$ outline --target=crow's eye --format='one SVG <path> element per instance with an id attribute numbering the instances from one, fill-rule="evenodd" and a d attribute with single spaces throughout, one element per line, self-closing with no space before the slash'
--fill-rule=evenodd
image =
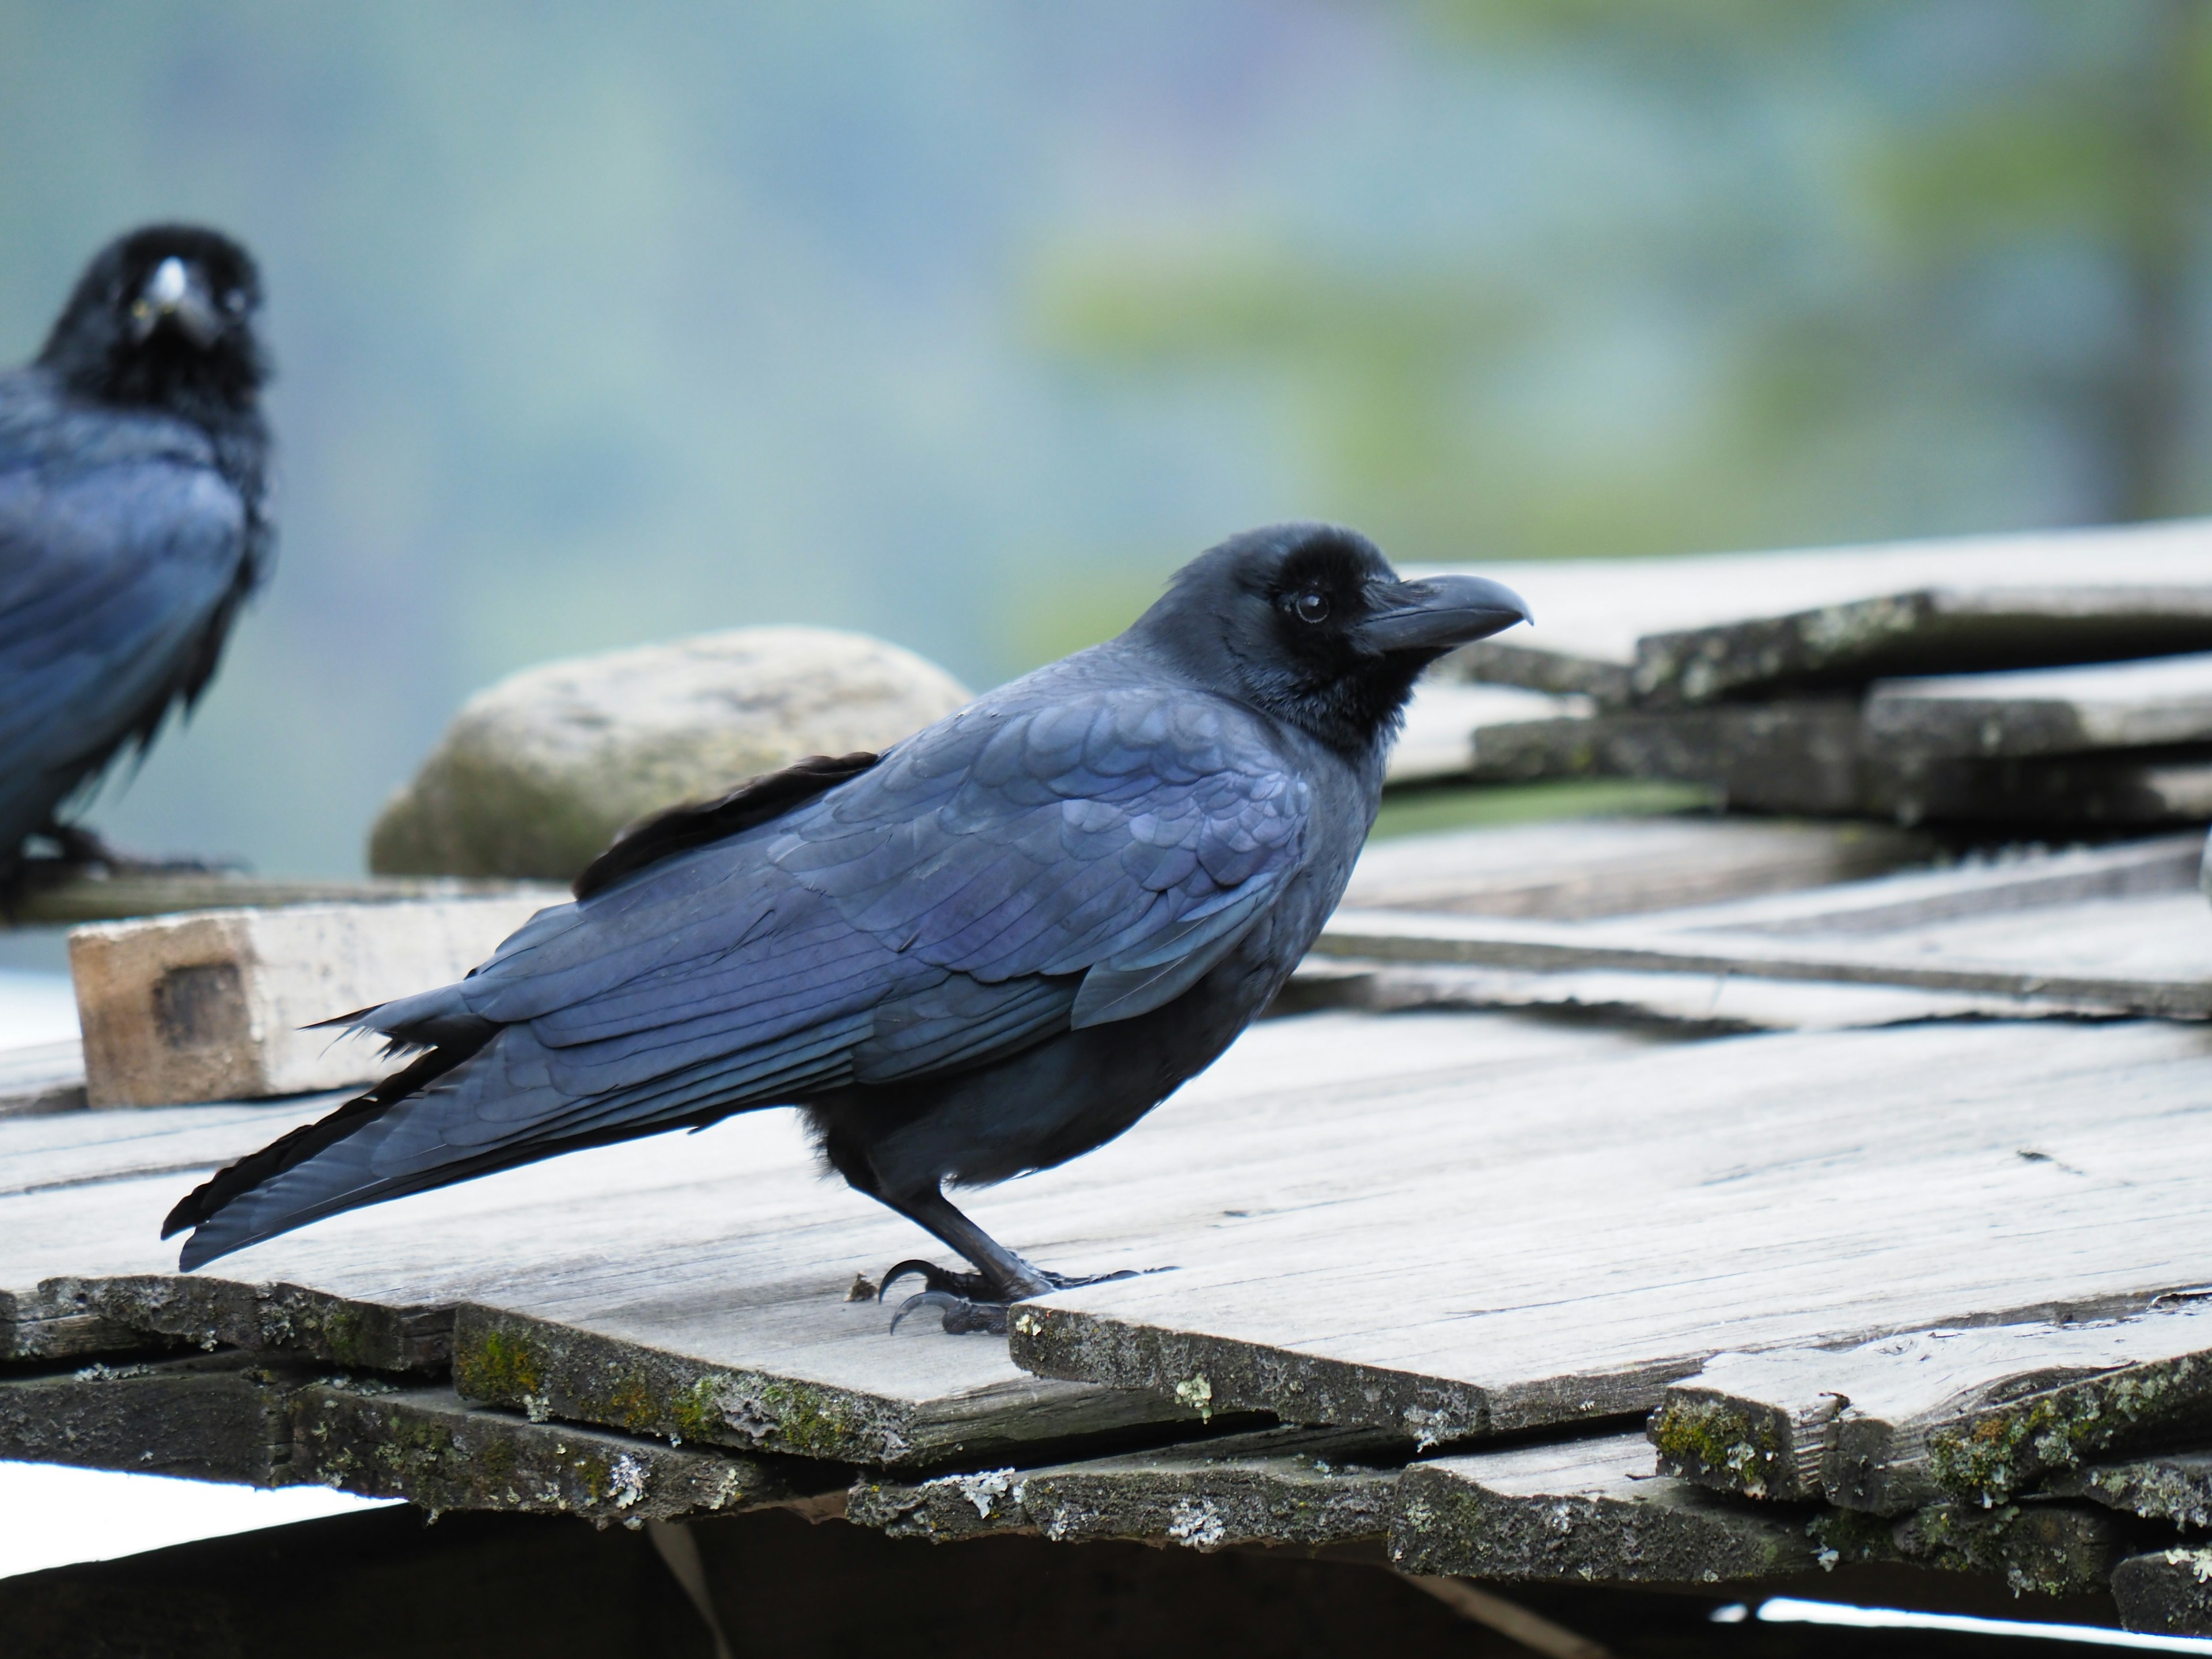
<path id="1" fill-rule="evenodd" d="M 1293 605 L 1294 611 L 1300 620 L 1310 624 L 1316 624 L 1325 621 L 1330 613 L 1330 605 L 1327 597 L 1318 592 L 1310 592 L 1298 597 Z"/>

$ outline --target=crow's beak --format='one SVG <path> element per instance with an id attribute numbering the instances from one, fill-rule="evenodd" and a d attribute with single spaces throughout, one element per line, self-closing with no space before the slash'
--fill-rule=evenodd
<path id="1" fill-rule="evenodd" d="M 133 337 L 141 344 L 166 323 L 176 326 L 196 345 L 204 349 L 212 344 L 222 331 L 225 324 L 203 276 L 195 267 L 173 256 L 162 260 L 149 276 L 131 311 Z"/>
<path id="2" fill-rule="evenodd" d="M 1518 623 L 1534 621 L 1525 600 L 1504 585 L 1474 576 L 1445 575 L 1419 581 L 1389 584 L 1376 594 L 1380 608 L 1358 625 L 1360 642 L 1375 652 L 1443 651 L 1489 636 Z"/>

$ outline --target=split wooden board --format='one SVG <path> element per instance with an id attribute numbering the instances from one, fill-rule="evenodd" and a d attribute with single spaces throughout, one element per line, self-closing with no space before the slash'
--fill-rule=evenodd
<path id="1" fill-rule="evenodd" d="M 1607 971 L 1908 988 L 2092 1012 L 2201 1018 L 2212 1015 L 2212 919 L 2195 884 L 2202 842 L 2191 836 L 1917 873 L 1622 921 L 1571 923 L 1340 908 L 1316 942 L 1317 955 L 1368 962 L 1437 964 L 1545 972 Z"/>
<path id="2" fill-rule="evenodd" d="M 1011 1340 L 1016 1358 L 1046 1375 L 1203 1395 L 1215 1407 L 1262 1407 L 1291 1420 L 1386 1428 L 1431 1444 L 1656 1407 L 1665 1388 L 1722 1351 L 1841 1342 L 1948 1323 L 2116 1313 L 2212 1276 L 2212 1099 L 2202 1087 L 2212 1035 L 2197 1026 L 2142 1023 L 2082 1026 L 2035 1023 L 1759 1036 L 1674 1045 L 1510 1076 L 1473 1073 L 1422 1091 L 1334 1091 L 1340 1133 L 1266 1146 L 1226 1121 L 1185 1154 L 1216 1191 L 1225 1168 L 1267 1197 L 1231 1217 L 1195 1207 L 1146 1251 L 1178 1272 L 1058 1292 L 1017 1311 Z M 1380 1142 L 1392 1159 L 1367 1165 L 1355 1149 Z"/>
<path id="3" fill-rule="evenodd" d="M 1693 701 L 1808 680 L 1862 683 L 1885 675 L 2022 666 L 2206 649 L 2212 642 L 2212 526 L 2194 521 L 2096 530 L 1691 557 L 1553 561 L 1464 567 L 1508 583 L 1532 604 L 1536 624 L 1462 649 L 1447 663 L 1472 678 L 1592 695 L 1616 705 L 1655 696 Z"/>

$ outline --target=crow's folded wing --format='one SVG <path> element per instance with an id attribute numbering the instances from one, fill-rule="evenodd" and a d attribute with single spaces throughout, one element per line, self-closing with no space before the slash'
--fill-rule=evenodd
<path id="1" fill-rule="evenodd" d="M 406 1041 L 472 1042 L 471 1057 L 205 1220 L 185 1256 L 187 1266 L 322 1214 L 560 1152 L 862 1082 L 879 1084 L 991 1063 L 1077 1024 L 1132 1018 L 1195 983 L 1295 872 L 1304 841 L 1306 787 L 1283 771 L 1257 719 L 1231 704 L 1161 689 L 1108 686 L 1024 709 L 983 702 L 890 750 L 882 763 L 773 823 L 633 872 L 586 900 L 539 913 L 466 981 L 369 1012 L 358 1024 Z M 187 1200 L 177 1224 L 201 1220 Z"/>
<path id="2" fill-rule="evenodd" d="M 246 511 L 240 496 L 216 472 L 184 455 L 118 455 L 94 464 L 7 465 L 0 454 L 0 834 L 27 832 L 57 799 L 129 740 L 149 740 L 173 700 L 196 694 L 211 662 L 208 632 L 225 623 L 239 597 L 246 559 Z"/>

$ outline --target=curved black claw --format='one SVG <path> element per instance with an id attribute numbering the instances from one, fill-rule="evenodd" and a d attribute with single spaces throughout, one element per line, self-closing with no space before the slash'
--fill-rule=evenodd
<path id="1" fill-rule="evenodd" d="M 911 1259 L 897 1263 L 884 1275 L 878 1290 L 877 1301 L 884 1301 L 894 1281 L 911 1274 L 921 1277 L 928 1292 L 949 1294 L 961 1298 L 988 1299 L 993 1296 L 993 1287 L 979 1273 L 954 1272 L 921 1259 Z"/>
<path id="2" fill-rule="evenodd" d="M 1007 1332 L 1008 1304 L 1002 1303 L 974 1300 L 951 1292 L 932 1289 L 907 1297 L 889 1327 L 894 1334 L 903 1319 L 921 1307 L 933 1307 L 942 1310 L 942 1331 L 953 1334 L 984 1332 L 1004 1334 Z"/>

